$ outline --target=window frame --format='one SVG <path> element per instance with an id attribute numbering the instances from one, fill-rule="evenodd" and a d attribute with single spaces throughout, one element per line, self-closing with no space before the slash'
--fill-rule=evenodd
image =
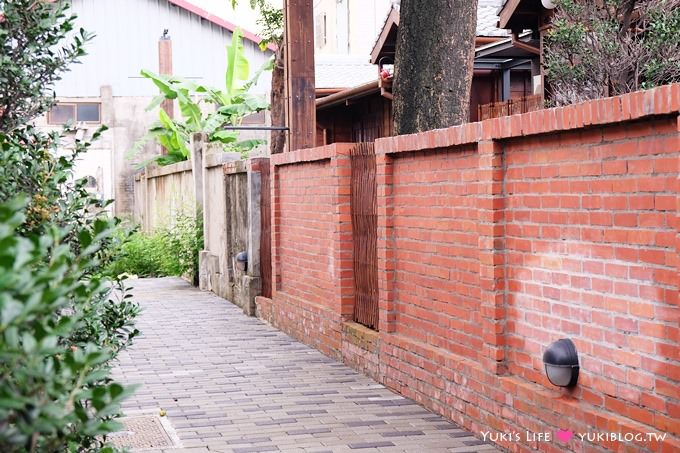
<path id="1" fill-rule="evenodd" d="M 73 107 L 74 113 L 74 124 L 82 123 L 87 124 L 101 124 L 101 102 L 58 102 L 52 107 L 59 106 L 68 106 Z M 99 120 L 97 121 L 83 121 L 78 119 L 78 107 L 84 105 L 93 105 L 97 107 L 97 111 Z M 68 122 L 55 122 L 52 118 L 52 109 L 49 109 L 47 117 L 47 121 L 49 125 L 63 125 Z"/>

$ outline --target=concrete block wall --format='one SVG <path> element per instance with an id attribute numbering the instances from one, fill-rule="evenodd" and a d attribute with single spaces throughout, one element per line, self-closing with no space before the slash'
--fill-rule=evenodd
<path id="1" fill-rule="evenodd" d="M 192 143 L 192 160 L 147 170 L 136 177 L 134 187 L 135 219 L 142 224 L 145 231 L 171 226 L 174 218 L 179 214 L 201 216 L 203 225 L 204 247 L 199 256 L 199 269 L 198 284 L 201 289 L 213 292 L 240 307 L 249 315 L 255 315 L 255 297 L 261 293 L 260 267 L 260 229 L 261 166 L 269 165 L 269 158 L 256 158 L 243 161 L 239 153 L 224 153 L 220 148 L 205 142 L 204 134 L 195 134 Z M 235 256 L 242 251 L 248 252 L 248 265 L 245 271 L 238 269 L 235 263 Z"/>
<path id="2" fill-rule="evenodd" d="M 134 192 L 135 206 L 135 220 L 140 222 L 144 231 L 149 231 L 170 226 L 177 215 L 192 215 L 196 201 L 193 189 L 192 167 L 190 162 L 182 162 L 146 170 L 135 176 Z"/>
<path id="3" fill-rule="evenodd" d="M 514 436 L 496 437 L 497 444 L 512 451 L 676 451 L 680 450 L 680 349 L 679 345 L 680 225 L 680 84 L 633 94 L 412 135 L 381 139 L 376 142 L 378 187 L 379 332 L 363 333 L 352 322 L 351 218 L 347 198 L 350 189 L 348 145 L 298 151 L 273 158 L 273 230 L 277 286 L 272 300 L 257 298 L 259 312 L 274 325 L 475 432 L 519 433 L 519 441 Z M 581 362 L 580 384 L 573 390 L 562 390 L 549 384 L 543 371 L 542 354 L 547 345 L 562 337 L 575 341 Z M 566 443 L 555 438 L 556 430 L 568 429 L 577 434 Z M 551 433 L 550 442 L 527 437 L 525 433 Z M 630 436 L 624 439 L 600 434 L 613 432 Z"/>

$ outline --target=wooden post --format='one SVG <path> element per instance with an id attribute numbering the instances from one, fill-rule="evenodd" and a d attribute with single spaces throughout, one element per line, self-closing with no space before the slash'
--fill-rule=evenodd
<path id="1" fill-rule="evenodd" d="M 286 110 L 287 123 L 290 129 L 287 143 L 289 151 L 306 148 L 315 147 L 316 116 L 315 95 L 313 0 L 284 0 L 285 38 Z"/>

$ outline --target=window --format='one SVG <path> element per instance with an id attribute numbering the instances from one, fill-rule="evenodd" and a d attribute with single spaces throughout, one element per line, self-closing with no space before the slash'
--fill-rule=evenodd
<path id="1" fill-rule="evenodd" d="M 50 111 L 48 115 L 48 124 L 65 124 L 69 122 L 78 123 L 76 122 L 96 123 L 100 122 L 100 103 L 58 103 Z"/>
<path id="2" fill-rule="evenodd" d="M 82 122 L 100 123 L 100 104 L 92 104 L 77 104 L 77 121 Z"/>
<path id="3" fill-rule="evenodd" d="M 51 124 L 64 124 L 70 121 L 72 122 L 75 121 L 75 105 L 69 104 L 57 104 L 50 110 L 49 115 L 48 122 Z"/>

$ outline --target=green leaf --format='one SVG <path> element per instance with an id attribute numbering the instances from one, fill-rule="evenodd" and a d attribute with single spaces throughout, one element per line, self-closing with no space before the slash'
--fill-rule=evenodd
<path id="1" fill-rule="evenodd" d="M 153 98 L 151 102 L 145 109 L 145 111 L 149 111 L 154 110 L 154 109 L 159 107 L 166 99 L 167 98 L 163 95 L 158 95 Z"/>
<path id="2" fill-rule="evenodd" d="M 252 139 L 248 140 L 245 140 L 234 144 L 233 147 L 239 151 L 249 151 L 260 145 L 266 144 L 266 140 L 258 139 Z"/>
<path id="3" fill-rule="evenodd" d="M 166 77 L 159 75 L 147 70 L 141 70 L 140 73 L 143 77 L 150 79 L 159 89 L 166 99 L 173 99 L 177 98 L 177 92 L 172 85 L 172 84 Z"/>
<path id="4" fill-rule="evenodd" d="M 238 28 L 233 32 L 231 44 L 227 48 L 227 60 L 226 83 L 226 91 L 229 96 L 241 88 L 241 82 L 246 81 L 249 76 L 249 63 L 244 54 L 242 42 L 242 31 Z"/>
<path id="5" fill-rule="evenodd" d="M 222 143 L 234 143 L 237 139 L 239 134 L 235 131 L 220 130 L 213 133 L 210 137 L 210 141 L 218 141 Z"/>

